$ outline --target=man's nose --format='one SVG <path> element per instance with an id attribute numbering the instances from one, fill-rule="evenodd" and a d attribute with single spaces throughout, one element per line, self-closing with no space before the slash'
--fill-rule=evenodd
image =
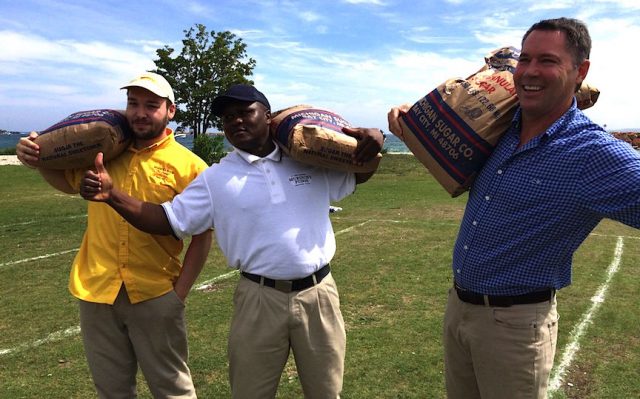
<path id="1" fill-rule="evenodd" d="M 241 113 L 233 113 L 235 114 L 230 114 L 225 117 L 225 123 L 230 123 L 235 124 L 244 122 L 243 121 L 243 117 Z"/>
<path id="2" fill-rule="evenodd" d="M 530 61 L 526 69 L 525 70 L 525 74 L 530 75 L 537 75 L 540 71 L 540 63 L 535 60 L 531 60 L 533 61 Z"/>

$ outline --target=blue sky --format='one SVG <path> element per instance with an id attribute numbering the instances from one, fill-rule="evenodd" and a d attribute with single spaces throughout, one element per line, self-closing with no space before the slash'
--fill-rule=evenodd
<path id="1" fill-rule="evenodd" d="M 0 128 L 19 131 L 42 130 L 75 111 L 102 108 L 125 108 L 125 93 L 118 88 L 138 72 L 154 68 L 155 50 L 166 45 L 179 49 L 186 30 L 198 23 L 204 24 L 208 30 L 231 31 L 246 42 L 248 55 L 258 61 L 252 78 L 257 87 L 267 95 L 274 110 L 303 103 L 334 110 L 355 125 L 387 129 L 386 114 L 391 106 L 416 101 L 443 81 L 453 77 L 466 77 L 481 67 L 484 55 L 493 49 L 508 45 L 519 47 L 521 36 L 531 24 L 541 19 L 562 16 L 579 18 L 588 24 L 593 40 L 592 63 L 587 81 L 601 90 L 600 100 L 587 113 L 594 121 L 611 129 L 640 128 L 637 75 L 640 62 L 640 2 L 633 0 L 548 1 L 544 0 L 448 0 L 426 1 L 374 0 L 214 0 L 134 0 L 128 1 L 0 0 Z"/>

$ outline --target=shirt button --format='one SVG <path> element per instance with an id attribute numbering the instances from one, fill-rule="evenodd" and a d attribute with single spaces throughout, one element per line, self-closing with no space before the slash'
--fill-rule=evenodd
<path id="1" fill-rule="evenodd" d="M 472 224 L 475 226 L 477 226 L 478 222 L 477 221 L 473 221 Z"/>
<path id="2" fill-rule="evenodd" d="M 488 201 L 490 200 L 490 196 L 486 195 L 488 196 L 485 196 L 485 200 Z"/>
<path id="3" fill-rule="evenodd" d="M 462 270 L 458 269 L 455 271 L 459 274 L 462 272 L 460 271 Z"/>
<path id="4" fill-rule="evenodd" d="M 501 175 L 503 172 L 500 168 L 497 172 L 498 175 Z"/>
<path id="5" fill-rule="evenodd" d="M 468 250 L 468 246 L 466 245 L 464 245 L 463 249 L 466 250 Z"/>

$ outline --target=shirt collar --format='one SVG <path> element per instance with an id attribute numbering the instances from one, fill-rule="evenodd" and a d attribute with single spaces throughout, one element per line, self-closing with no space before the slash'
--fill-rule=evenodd
<path id="1" fill-rule="evenodd" d="M 572 101 L 572 104 L 569 109 L 548 128 L 540 137 L 549 137 L 553 136 L 557 132 L 563 130 L 563 129 L 567 122 L 571 120 L 575 117 L 575 113 L 578 111 L 576 98 L 574 97 Z M 513 131 L 519 134 L 521 121 L 521 109 L 519 106 L 512 120 L 512 127 L 514 127 Z"/>
<path id="2" fill-rule="evenodd" d="M 253 163 L 261 159 L 268 159 L 275 162 L 280 162 L 282 155 L 281 151 L 279 146 L 274 142 L 275 148 L 271 153 L 264 157 L 260 157 L 239 149 L 235 146 L 234 148 L 238 155 L 248 163 Z"/>
<path id="3" fill-rule="evenodd" d="M 171 128 L 165 127 L 166 136 L 164 138 L 146 147 L 139 149 L 135 149 L 132 143 L 129 147 L 129 151 L 136 152 L 136 153 L 146 151 L 152 151 L 160 147 L 165 145 L 171 141 L 175 141 L 174 133 Z"/>

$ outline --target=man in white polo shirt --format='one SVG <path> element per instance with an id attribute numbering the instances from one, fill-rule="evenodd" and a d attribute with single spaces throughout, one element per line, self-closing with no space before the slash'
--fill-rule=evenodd
<path id="1" fill-rule="evenodd" d="M 235 85 L 213 101 L 214 113 L 222 118 L 225 137 L 236 148 L 217 164 L 212 165 L 183 192 L 161 206 L 142 202 L 114 189 L 98 155 L 96 162 L 97 173 L 88 171 L 81 193 L 85 199 L 106 202 L 139 229 L 153 233 L 172 234 L 180 238 L 214 228 L 218 243 L 231 267 L 240 270 L 242 275 L 234 296 L 234 313 L 228 342 L 231 390 L 234 398 L 274 398 L 281 375 L 291 349 L 294 354 L 305 398 L 336 398 L 341 393 L 346 340 L 337 287 L 330 273 L 329 264 L 337 249 L 329 214 L 329 202 L 339 200 L 354 192 L 356 184 L 366 182 L 374 172 L 358 174 L 334 171 L 298 163 L 282 153 L 268 135 L 271 116 L 269 102 L 261 92 L 249 85 Z M 379 129 L 344 128 L 344 132 L 359 141 L 354 156 L 354 163 L 367 162 L 382 149 L 383 135 Z"/>

